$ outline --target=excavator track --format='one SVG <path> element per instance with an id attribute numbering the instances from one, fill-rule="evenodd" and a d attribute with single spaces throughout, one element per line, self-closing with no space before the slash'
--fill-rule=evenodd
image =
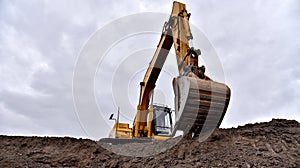
<path id="1" fill-rule="evenodd" d="M 219 127 L 222 121 L 227 109 L 229 103 L 230 97 L 230 91 L 229 87 L 224 84 L 220 83 L 210 80 L 206 80 L 198 78 L 186 76 L 180 76 L 173 79 L 173 85 L 175 96 L 175 104 L 176 122 L 174 130 L 182 130 L 184 133 L 184 135 L 193 133 L 193 137 L 199 135 L 201 131 L 206 130 L 210 130 Z"/>

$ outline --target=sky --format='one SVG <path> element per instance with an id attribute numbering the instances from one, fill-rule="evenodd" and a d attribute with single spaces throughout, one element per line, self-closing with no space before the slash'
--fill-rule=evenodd
<path id="1" fill-rule="evenodd" d="M 126 16 L 143 12 L 162 13 L 169 15 L 172 7 L 172 1 L 113 1 L 93 0 L 87 1 L 35 0 L 27 1 L 1 0 L 0 5 L 0 134 L 11 135 L 65 136 L 95 138 L 106 137 L 114 121 L 101 120 L 107 127 L 99 129 L 99 135 L 92 135 L 88 134 L 74 103 L 73 87 L 74 83 L 73 76 L 80 56 L 89 40 L 107 25 L 118 19 Z M 228 110 L 221 126 L 225 128 L 235 127 L 249 123 L 268 121 L 274 118 L 282 118 L 300 120 L 300 70 L 299 66 L 300 40 L 300 2 L 296 0 L 274 0 L 270 1 L 254 0 L 239 1 L 235 0 L 221 1 L 213 0 L 204 0 L 200 2 L 180 1 L 187 4 L 188 11 L 192 13 L 190 23 L 201 31 L 210 42 L 218 56 L 223 69 L 226 84 L 231 88 L 232 96 Z M 126 72 L 130 74 L 130 79 L 127 84 L 130 94 L 124 93 L 134 109 L 137 103 L 139 90 L 135 83 L 140 81 L 160 37 L 162 22 L 156 32 L 140 34 L 124 40 L 114 45 L 107 55 L 111 55 L 109 61 L 123 57 L 124 64 L 116 64 L 117 60 L 109 64 L 107 68 L 100 63 L 95 77 L 95 97 L 105 114 L 116 113 L 117 106 L 122 103 L 117 100 L 111 100 L 111 97 L 119 97 L 118 89 L 123 87 L 122 77 L 115 72 Z M 172 78 L 173 73 L 172 66 L 166 66 L 156 93 L 158 102 L 170 104 L 174 98 L 169 98 L 172 92 L 165 83 Z M 132 61 L 135 55 L 148 55 L 143 59 Z M 134 115 L 135 111 L 131 112 L 121 107 L 129 118 Z M 129 65 L 134 62 L 134 71 Z M 193 44 L 201 49 L 200 43 Z M 106 43 L 107 39 L 103 38 L 101 43 Z M 148 45 L 148 49 L 138 49 Z M 126 116 L 122 116 L 121 120 L 127 120 Z M 91 118 L 95 117 L 86 115 Z"/>

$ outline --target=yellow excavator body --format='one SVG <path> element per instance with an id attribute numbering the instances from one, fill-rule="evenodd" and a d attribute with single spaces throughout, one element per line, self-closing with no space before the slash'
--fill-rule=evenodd
<path id="1" fill-rule="evenodd" d="M 136 113 L 132 128 L 126 123 L 116 122 L 110 134 L 110 138 L 125 139 L 136 139 L 138 138 L 156 140 L 164 140 L 175 135 L 176 131 L 181 130 L 184 135 L 198 137 L 202 129 L 213 129 L 219 127 L 227 110 L 230 98 L 230 88 L 225 84 L 214 81 L 205 75 L 205 66 L 198 66 L 198 57 L 202 52 L 189 46 L 189 40 L 193 39 L 189 24 L 190 13 L 187 12 L 186 5 L 175 1 L 169 21 L 165 23 L 160 41 L 144 77 L 143 81 L 140 84 L 140 95 Z M 151 98 L 157 79 L 173 44 L 175 50 L 179 75 L 173 79 L 173 86 L 175 97 L 175 123 L 171 118 L 172 110 L 165 106 L 161 106 L 150 103 Z"/>

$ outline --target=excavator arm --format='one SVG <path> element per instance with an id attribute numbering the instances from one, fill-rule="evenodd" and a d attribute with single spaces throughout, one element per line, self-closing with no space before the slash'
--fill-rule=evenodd
<path id="1" fill-rule="evenodd" d="M 149 111 L 149 105 L 151 94 L 155 87 L 156 82 L 171 48 L 174 45 L 179 73 L 179 77 L 174 78 L 173 85 L 175 96 L 175 105 L 176 119 L 175 130 L 183 130 L 186 134 L 189 133 L 199 134 L 199 132 L 206 123 L 206 119 L 214 121 L 213 126 L 218 127 L 220 124 L 225 114 L 230 98 L 230 89 L 224 84 L 215 82 L 205 75 L 205 66 L 198 67 L 198 57 L 201 53 L 200 50 L 196 50 L 192 47 L 189 46 L 189 40 L 193 39 L 189 24 L 189 20 L 190 14 L 187 12 L 185 4 L 174 1 L 172 12 L 168 22 L 165 23 L 161 38 L 156 50 L 147 70 L 143 80 L 140 84 L 140 93 L 139 102 L 135 119 L 133 125 L 133 137 L 144 137 L 149 136 L 149 125 L 147 122 L 147 118 Z M 214 110 L 211 113 L 215 115 L 210 119 L 211 106 Z"/>
<path id="2" fill-rule="evenodd" d="M 151 93 L 155 87 L 156 82 L 167 57 L 172 46 L 174 41 L 175 41 L 174 45 L 176 52 L 177 50 L 176 54 L 180 54 L 180 46 L 186 45 L 182 47 L 182 51 L 187 49 L 187 39 L 191 39 L 192 37 L 189 26 L 188 21 L 189 16 L 186 12 L 185 5 L 177 2 L 174 2 L 171 16 L 168 22 L 165 23 L 161 38 L 153 57 L 145 74 L 143 82 L 139 83 L 141 88 L 140 93 L 139 104 L 137 108 L 137 113 L 134 124 L 134 136 L 139 136 L 146 130 L 147 124 L 147 117 L 150 99 Z M 182 60 L 179 56 L 176 62 L 181 62 Z M 181 36 L 184 42 L 180 42 L 179 36 Z M 183 29 L 180 27 L 186 27 Z M 182 20 L 183 22 L 178 23 Z M 181 34 L 185 33 L 185 35 Z M 181 29 L 181 31 L 178 30 Z M 176 34 L 176 36 L 173 35 Z"/>

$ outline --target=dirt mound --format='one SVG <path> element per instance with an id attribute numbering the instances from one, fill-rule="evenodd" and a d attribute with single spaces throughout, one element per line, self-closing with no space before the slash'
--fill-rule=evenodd
<path id="1" fill-rule="evenodd" d="M 31 137 L 9 136 L 0 136 L 0 167 L 162 167 L 257 167 L 300 167 L 300 124 L 295 120 L 273 119 L 272 121 L 264 123 L 248 124 L 237 128 L 227 129 L 218 129 L 206 140 L 202 142 L 190 140 L 183 140 L 169 150 L 153 156 L 141 157 L 133 157 L 117 155 L 103 148 L 94 141 L 86 139 L 78 139 L 66 137 L 62 138 L 52 137 Z M 134 144 L 126 144 L 126 149 L 130 148 L 132 153 L 136 149 L 140 150 L 141 147 Z M 125 146 L 117 146 L 120 150 Z"/>

